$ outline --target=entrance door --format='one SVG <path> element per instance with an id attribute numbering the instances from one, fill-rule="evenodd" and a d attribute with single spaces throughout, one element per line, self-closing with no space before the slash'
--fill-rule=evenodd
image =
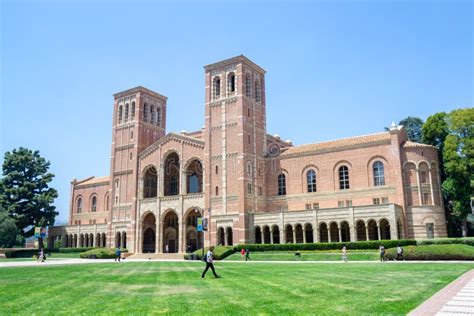
<path id="1" fill-rule="evenodd" d="M 155 251 L 155 231 L 152 229 L 151 228 L 147 228 L 144 233 L 143 242 L 143 253 L 154 253 Z"/>

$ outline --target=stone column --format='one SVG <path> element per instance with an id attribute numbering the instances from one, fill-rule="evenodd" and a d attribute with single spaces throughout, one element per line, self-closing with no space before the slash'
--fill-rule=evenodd
<path id="1" fill-rule="evenodd" d="M 416 167 L 417 183 L 418 188 L 419 204 L 417 205 L 421 205 L 424 203 L 422 203 L 421 186 L 420 182 L 419 169 L 417 168 Z"/>
<path id="2" fill-rule="evenodd" d="M 304 228 L 303 231 L 303 243 L 306 243 L 306 228 Z"/>
<path id="3" fill-rule="evenodd" d="M 378 236 L 378 240 L 381 240 L 381 229 L 379 225 L 377 225 Z"/>
<path id="4" fill-rule="evenodd" d="M 180 224 L 183 221 L 179 219 L 178 220 L 178 247 L 177 251 L 180 253 L 184 252 L 183 251 L 183 231 L 182 226 L 184 225 Z"/>
<path id="5" fill-rule="evenodd" d="M 351 227 L 350 225 L 350 241 L 352 242 L 356 241 L 356 228 L 353 224 Z"/>
<path id="6" fill-rule="evenodd" d="M 296 243 L 296 231 L 295 226 L 292 227 L 293 239 L 293 243 Z"/>
<path id="7" fill-rule="evenodd" d="M 431 168 L 428 169 L 429 177 L 430 187 L 431 199 L 432 205 L 435 205 L 434 195 L 433 182 Z"/>
<path id="8" fill-rule="evenodd" d="M 320 242 L 320 240 L 317 227 L 315 227 L 317 226 L 313 227 L 313 242 Z"/>
<path id="9" fill-rule="evenodd" d="M 155 253 L 161 253 L 163 248 L 162 249 L 161 239 L 160 241 L 161 231 L 161 224 L 159 227 L 157 222 L 155 225 Z"/>
<path id="10" fill-rule="evenodd" d="M 367 224 L 365 225 L 366 235 L 366 241 L 370 240 L 369 239 L 369 228 Z"/>
<path id="11" fill-rule="evenodd" d="M 339 242 L 342 242 L 342 236 L 341 227 L 338 226 L 339 240 Z"/>
<path id="12" fill-rule="evenodd" d="M 328 242 L 332 242 L 331 233 L 330 227 L 329 225 L 327 230 L 328 238 Z"/>
<path id="13" fill-rule="evenodd" d="M 261 244 L 264 244 L 265 243 L 264 236 L 264 230 L 262 227 L 261 232 Z"/>
<path id="14" fill-rule="evenodd" d="M 270 243 L 273 244 L 274 243 L 273 238 L 273 228 L 270 232 Z"/>
<path id="15" fill-rule="evenodd" d="M 287 242 L 286 239 L 286 233 L 285 229 L 282 229 L 278 232 L 280 232 L 280 243 L 283 244 Z"/>

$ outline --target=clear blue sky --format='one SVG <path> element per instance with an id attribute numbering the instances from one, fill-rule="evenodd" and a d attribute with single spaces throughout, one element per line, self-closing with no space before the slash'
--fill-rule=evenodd
<path id="1" fill-rule="evenodd" d="M 109 174 L 113 93 L 141 85 L 168 96 L 167 131 L 197 130 L 204 124 L 204 65 L 237 55 L 244 54 L 266 70 L 267 126 L 269 133 L 277 133 L 297 144 L 308 143 L 381 131 L 394 120 L 398 121 L 408 116 L 426 117 L 433 113 L 473 105 L 473 3 L 469 1 L 280 1 L 207 2 L 201 1 L 175 3 L 152 1 L 67 1 L 5 1 L 1 1 L 1 124 L 0 154 L 19 146 L 39 149 L 42 155 L 51 161 L 51 169 L 56 175 L 53 185 L 60 192 L 56 204 L 60 214 L 58 221 L 63 223 L 67 218 L 71 179 Z"/>

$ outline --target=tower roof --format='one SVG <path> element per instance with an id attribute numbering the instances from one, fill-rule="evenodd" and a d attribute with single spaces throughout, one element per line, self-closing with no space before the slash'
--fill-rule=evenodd
<path id="1" fill-rule="evenodd" d="M 113 94 L 115 100 L 116 99 L 120 98 L 131 94 L 140 92 L 148 94 L 165 101 L 167 100 L 167 97 L 160 94 L 144 87 L 142 86 L 137 86 L 137 87 L 126 90 Z"/>
<path id="2" fill-rule="evenodd" d="M 241 55 L 227 59 L 203 66 L 206 71 L 219 67 L 222 67 L 228 65 L 228 64 L 232 64 L 240 62 L 245 63 L 253 67 L 257 70 L 261 72 L 266 73 L 266 71 L 248 58 L 242 54 Z"/>

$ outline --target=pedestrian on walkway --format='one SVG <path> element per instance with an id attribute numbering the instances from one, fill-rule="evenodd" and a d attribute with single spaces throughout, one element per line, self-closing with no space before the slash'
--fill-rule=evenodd
<path id="1" fill-rule="evenodd" d="M 38 257 L 37 261 L 40 262 L 44 262 L 45 259 L 44 250 L 43 248 L 40 248 L 38 255 Z"/>
<path id="2" fill-rule="evenodd" d="M 384 262 L 385 258 L 385 249 L 383 245 L 380 245 L 379 249 L 380 251 L 380 261 L 383 262 Z"/>
<path id="3" fill-rule="evenodd" d="M 246 253 L 245 248 L 242 248 L 241 251 L 241 259 L 243 262 Z"/>
<path id="4" fill-rule="evenodd" d="M 117 247 L 115 251 L 115 260 L 113 261 L 117 261 L 120 262 L 121 258 L 121 251 L 120 247 Z"/>
<path id="5" fill-rule="evenodd" d="M 342 249 L 342 260 L 345 264 L 347 261 L 347 252 L 345 244 Z"/>
<path id="6" fill-rule="evenodd" d="M 247 247 L 245 250 L 245 261 L 251 261 L 250 256 L 250 251 Z"/>
<path id="7" fill-rule="evenodd" d="M 396 259 L 399 260 L 404 260 L 403 253 L 403 248 L 399 245 L 397 245 L 397 255 Z"/>
<path id="8" fill-rule="evenodd" d="M 213 263 L 213 254 L 214 246 L 211 246 L 208 251 L 206 255 L 206 267 L 204 271 L 203 272 L 201 277 L 204 278 L 204 277 L 210 267 L 216 279 L 220 277 L 216 274 L 215 269 Z"/>

